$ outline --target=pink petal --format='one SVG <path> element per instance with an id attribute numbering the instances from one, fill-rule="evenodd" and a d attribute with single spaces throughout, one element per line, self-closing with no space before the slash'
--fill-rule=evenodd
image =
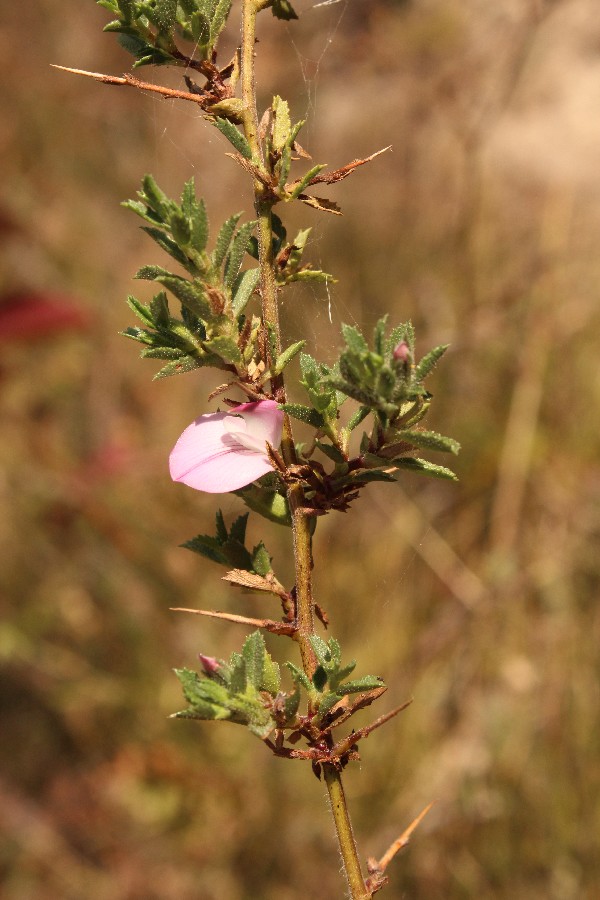
<path id="1" fill-rule="evenodd" d="M 261 435 L 276 447 L 280 443 L 283 415 L 273 400 L 243 404 L 229 411 L 201 416 L 184 431 L 170 455 L 170 472 L 173 479 L 196 489 L 211 493 L 230 492 L 248 484 L 273 469 L 267 453 L 242 446 L 235 438 L 235 433 L 230 433 L 232 416 L 241 415 L 240 432 L 248 431 L 254 437 Z M 224 419 L 228 419 L 228 429 L 224 424 Z"/>

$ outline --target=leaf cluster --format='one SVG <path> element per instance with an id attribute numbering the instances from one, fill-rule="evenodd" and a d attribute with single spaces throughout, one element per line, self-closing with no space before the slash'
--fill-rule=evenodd
<path id="1" fill-rule="evenodd" d="M 229 568 L 240 569 L 261 576 L 265 576 L 272 571 L 271 559 L 262 541 L 250 551 L 245 545 L 247 524 L 249 513 L 239 516 L 232 524 L 228 532 L 221 510 L 216 513 L 216 532 L 215 536 L 199 535 L 186 542 L 182 546 L 206 558 Z"/>
<path id="2" fill-rule="evenodd" d="M 280 670 L 266 649 L 262 635 L 257 630 L 247 638 L 240 653 L 234 652 L 228 662 L 205 659 L 204 672 L 200 673 L 184 668 L 174 671 L 181 683 L 188 706 L 185 710 L 175 713 L 173 717 L 206 720 L 225 720 L 248 727 L 253 734 L 264 738 L 277 726 L 272 714 L 273 701 L 280 689 Z"/>
<path id="3" fill-rule="evenodd" d="M 116 18 L 104 27 L 105 31 L 118 33 L 120 45 L 137 59 L 133 68 L 148 65 L 180 65 L 190 60 L 182 55 L 175 42 L 176 36 L 194 43 L 195 59 L 210 60 L 231 9 L 231 0 L 97 0 L 98 4 L 111 12 Z"/>
<path id="4" fill-rule="evenodd" d="M 161 191 L 151 175 L 146 175 L 137 199 L 123 204 L 148 223 L 143 230 L 189 274 L 186 278 L 158 266 L 144 266 L 138 272 L 136 278 L 153 282 L 167 289 L 180 303 L 180 319 L 171 315 L 165 291 L 160 291 L 147 306 L 134 297 L 129 297 L 129 305 L 146 327 L 127 328 L 124 335 L 143 344 L 142 357 L 169 360 L 156 377 L 163 377 L 203 366 L 211 366 L 233 372 L 240 377 L 248 377 L 248 366 L 255 356 L 259 322 L 247 324 L 244 310 L 258 284 L 259 268 L 241 270 L 256 222 L 252 221 L 237 227 L 241 214 L 232 215 L 219 230 L 212 253 L 208 253 L 209 223 L 204 202 L 196 198 L 193 178 L 185 184 L 180 204 L 170 199 Z"/>
<path id="5" fill-rule="evenodd" d="M 451 470 L 415 456 L 418 449 L 457 454 L 460 445 L 451 438 L 423 428 L 420 423 L 429 410 L 432 398 L 423 383 L 447 348 L 445 344 L 434 348 L 416 364 L 414 331 L 411 322 L 400 324 L 386 334 L 386 318 L 381 318 L 375 327 L 371 347 L 358 327 L 342 325 L 345 344 L 336 363 L 330 367 L 317 361 L 307 354 L 301 355 L 302 383 L 311 405 L 288 403 L 281 407 L 291 416 L 318 429 L 315 446 L 335 463 L 334 471 L 328 476 L 313 464 L 313 473 L 322 486 L 321 508 L 346 508 L 350 490 L 372 481 L 393 481 L 400 470 L 409 470 L 441 478 L 456 479 Z M 373 426 L 370 434 L 363 433 L 359 457 L 351 458 L 349 454 L 350 433 L 371 415 Z M 339 411 L 343 402 L 350 398 L 360 405 L 343 429 L 339 425 Z M 319 436 L 326 436 L 332 444 L 319 441 Z"/>
<path id="6" fill-rule="evenodd" d="M 285 662 L 294 683 L 293 691 L 282 691 L 280 669 L 267 650 L 261 633 L 257 630 L 247 638 L 240 653 L 234 652 L 227 662 L 210 657 L 200 656 L 204 671 L 198 672 L 186 668 L 175 670 L 189 707 L 173 715 L 178 718 L 228 721 L 248 727 L 251 732 L 267 742 L 278 755 L 322 761 L 329 758 L 337 758 L 343 766 L 353 745 L 352 738 L 343 740 L 337 745 L 333 743 L 332 730 L 379 697 L 386 688 L 378 676 L 369 675 L 356 679 L 349 678 L 355 668 L 355 661 L 343 664 L 339 643 L 333 637 L 326 641 L 314 634 L 310 639 L 318 665 L 311 679 L 292 662 Z M 309 749 L 297 750 L 293 748 L 302 738 Z M 275 745 L 267 740 L 274 730 L 277 736 Z M 306 714 L 299 712 L 303 701 L 307 710 Z M 336 757 L 336 749 L 343 746 L 343 752 Z M 287 731 L 290 745 L 285 745 Z"/>
<path id="7" fill-rule="evenodd" d="M 356 660 L 342 665 L 340 643 L 333 637 L 326 642 L 316 634 L 309 637 L 318 664 L 311 679 L 300 669 L 290 662 L 286 663 L 297 686 L 305 691 L 316 711 L 312 723 L 316 728 L 325 725 L 328 715 L 332 709 L 344 696 L 368 692 L 383 687 L 383 681 L 377 676 L 366 675 L 358 679 L 348 680 L 356 666 Z"/>

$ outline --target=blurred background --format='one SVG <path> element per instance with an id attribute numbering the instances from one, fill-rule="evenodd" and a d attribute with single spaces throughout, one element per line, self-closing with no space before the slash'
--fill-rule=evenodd
<path id="1" fill-rule="evenodd" d="M 457 486 L 407 476 L 399 486 L 371 485 L 347 517 L 335 513 L 320 521 L 316 539 L 316 593 L 348 655 L 360 658 L 357 673 L 377 672 L 390 686 L 378 712 L 414 697 L 412 706 L 363 745 L 363 762 L 347 771 L 346 786 L 362 856 L 380 854 L 430 800 L 437 804 L 392 866 L 386 896 L 419 900 L 506 898 L 571 900 L 598 897 L 600 813 L 600 605 L 599 319 L 600 253 L 600 24 L 593 0 L 349 0 L 317 6 L 301 0 L 299 23 L 261 19 L 258 67 L 263 108 L 275 91 L 289 98 L 294 116 L 309 118 L 301 142 L 317 161 L 336 167 L 392 143 L 393 149 L 329 192 L 343 207 L 342 219 L 303 209 L 286 218 L 291 227 L 313 225 L 310 258 L 340 279 L 331 289 L 286 294 L 283 313 L 287 338 L 307 337 L 310 351 L 333 360 L 342 320 L 371 328 L 379 314 L 415 322 L 421 354 L 440 341 L 453 346 L 428 384 L 436 397 L 429 425 L 461 441 Z M 194 374 L 152 383 L 156 363 L 138 360 L 136 346 L 117 336 L 133 320 L 123 301 L 128 292 L 149 296 L 131 277 L 141 264 L 165 261 L 119 202 L 133 196 L 146 170 L 175 196 L 192 173 L 215 226 L 251 202 L 243 175 L 224 155 L 225 143 L 193 108 L 50 70 L 51 62 L 121 75 L 131 60 L 102 29 L 109 15 L 90 0 L 32 0 L 5 5 L 0 26 L 3 104 L 0 120 L 0 449 L 1 659 L 0 894 L 6 900 L 289 900 L 342 897 L 336 843 L 323 791 L 306 766 L 276 760 L 245 730 L 167 719 L 183 703 L 171 668 L 195 665 L 198 652 L 226 656 L 244 640 L 241 628 L 168 612 L 175 605 L 272 614 L 267 600 L 236 594 L 220 581 L 221 570 L 177 545 L 212 526 L 215 500 L 169 482 L 165 459 L 182 429 L 204 409 L 214 378 Z M 280 579 L 291 580 L 288 531 L 251 518 L 251 539 L 264 538 Z M 181 86 L 171 71 L 143 69 L 143 76 Z M 227 520 L 243 511 L 235 497 L 221 498 Z M 220 58 L 227 59 L 239 34 L 235 23 Z"/>

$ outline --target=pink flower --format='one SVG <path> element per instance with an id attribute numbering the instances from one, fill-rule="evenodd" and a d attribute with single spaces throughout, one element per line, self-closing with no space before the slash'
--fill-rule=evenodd
<path id="1" fill-rule="evenodd" d="M 237 490 L 273 470 L 267 453 L 266 443 L 278 448 L 281 440 L 283 413 L 273 400 L 241 404 L 227 412 L 220 412 L 201 416 L 183 432 L 168 458 L 172 480 L 181 482 L 195 489 L 211 493 L 222 493 Z"/>

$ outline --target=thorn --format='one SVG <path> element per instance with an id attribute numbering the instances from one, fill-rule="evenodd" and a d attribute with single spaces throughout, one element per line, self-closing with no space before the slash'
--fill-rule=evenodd
<path id="1" fill-rule="evenodd" d="M 368 860 L 368 869 L 373 874 L 382 875 L 385 871 L 387 867 L 397 853 L 408 844 L 415 830 L 434 805 L 436 801 L 431 801 L 411 823 L 405 830 L 391 845 L 378 862 L 372 859 Z"/>

